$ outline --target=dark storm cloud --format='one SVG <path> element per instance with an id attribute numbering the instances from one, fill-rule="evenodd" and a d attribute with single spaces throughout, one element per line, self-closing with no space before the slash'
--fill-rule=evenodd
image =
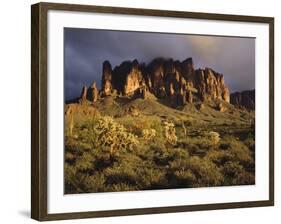
<path id="1" fill-rule="evenodd" d="M 88 85 L 95 80 L 100 88 L 102 69 L 102 64 L 104 60 L 110 60 L 112 68 L 125 60 L 131 60 L 136 59 L 140 62 L 148 63 L 156 57 L 172 58 L 176 60 L 183 60 L 189 57 L 192 57 L 196 68 L 203 67 L 211 67 L 216 71 L 224 74 L 225 80 L 232 92 L 250 89 L 254 89 L 255 85 L 255 41 L 251 38 L 242 38 L 188 35 L 130 32 L 112 31 L 85 29 L 81 29 L 65 28 L 64 36 L 65 42 L 65 94 L 67 99 L 80 95 L 80 91 L 83 85 Z"/>

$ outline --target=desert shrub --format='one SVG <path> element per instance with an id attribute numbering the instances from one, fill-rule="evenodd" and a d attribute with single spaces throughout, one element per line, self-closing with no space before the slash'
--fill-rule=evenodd
<path id="1" fill-rule="evenodd" d="M 70 152 L 67 152 L 66 150 L 65 155 L 65 162 L 70 163 L 68 164 L 73 164 L 75 162 L 76 158 L 74 154 Z"/>
<path id="2" fill-rule="evenodd" d="M 106 153 L 103 153 L 102 150 L 97 150 L 93 158 L 93 165 L 92 169 L 95 171 L 102 171 L 108 167 L 112 166 L 112 161 L 110 161 L 110 155 Z M 115 155 L 116 156 L 118 155 L 118 151 Z"/>
<path id="3" fill-rule="evenodd" d="M 207 149 L 210 147 L 205 145 L 207 144 L 204 144 L 204 140 L 202 140 L 199 136 L 198 138 L 194 138 L 186 137 L 186 138 L 181 140 L 178 145 L 183 148 L 187 150 L 190 155 L 194 156 L 198 156 L 202 157 L 206 155 L 207 151 L 206 149 Z"/>
<path id="4" fill-rule="evenodd" d="M 184 148 L 188 150 L 191 155 L 199 156 L 202 157 L 206 155 L 206 154 L 209 150 L 217 148 L 217 138 L 216 140 L 214 136 L 210 136 L 209 132 L 204 132 L 197 134 L 196 137 L 189 137 L 189 136 L 184 139 L 179 140 L 179 145 Z"/>
<path id="5" fill-rule="evenodd" d="M 123 167 L 121 166 L 119 167 L 109 168 L 105 170 L 106 182 L 106 184 L 112 185 L 117 184 L 123 183 L 129 185 L 136 185 L 138 181 L 138 180 L 142 179 L 135 173 L 135 171 L 131 169 L 127 169 L 127 167 Z"/>
<path id="6" fill-rule="evenodd" d="M 106 191 L 120 192 L 121 191 L 129 191 L 138 190 L 133 186 L 131 186 L 125 183 L 119 183 L 117 184 L 113 184 L 106 187 Z"/>
<path id="7" fill-rule="evenodd" d="M 192 187 L 195 182 L 196 184 L 196 178 L 194 174 L 193 174 L 191 170 L 178 170 L 171 174 L 170 178 L 172 182 L 172 186 L 185 187 Z"/>
<path id="8" fill-rule="evenodd" d="M 248 138 L 244 140 L 244 144 L 253 152 L 255 151 L 255 141 L 252 137 L 248 137 Z"/>
<path id="9" fill-rule="evenodd" d="M 88 192 L 102 192 L 104 191 L 106 187 L 105 182 L 105 178 L 103 174 L 99 173 L 95 173 L 95 175 L 88 176 L 86 181 L 86 185 L 87 185 Z"/>
<path id="10" fill-rule="evenodd" d="M 74 166 L 70 165 L 67 163 L 65 163 L 64 168 L 64 176 L 65 192 L 68 193 L 72 193 L 76 192 L 76 185 L 79 183 L 75 184 L 76 181 L 74 180 L 77 178 L 74 178 L 76 173 L 76 170 Z"/>
<path id="11" fill-rule="evenodd" d="M 142 131 L 142 135 L 143 139 L 149 141 L 155 138 L 156 136 L 156 130 L 154 129 L 143 129 Z"/>
<path id="12" fill-rule="evenodd" d="M 190 155 L 194 156 L 198 156 L 202 157 L 205 156 L 209 148 L 209 145 L 207 145 L 203 143 L 198 143 L 200 144 L 193 144 L 189 145 L 188 150 L 188 151 L 190 154 Z"/>
<path id="13" fill-rule="evenodd" d="M 211 161 L 217 165 L 217 166 L 221 166 L 225 164 L 226 162 L 234 160 L 235 158 L 233 154 L 231 154 L 231 152 L 224 150 L 211 150 L 207 153 L 206 158 L 207 159 Z"/>
<path id="14" fill-rule="evenodd" d="M 210 142 L 211 144 L 216 145 L 218 144 L 220 140 L 220 136 L 218 132 L 211 131 L 207 133 L 206 136 Z"/>
<path id="15" fill-rule="evenodd" d="M 189 156 L 188 152 L 185 150 L 178 148 L 174 149 L 176 148 L 155 148 L 154 150 L 153 161 L 158 165 L 166 166 L 167 165 L 172 161 L 177 160 L 187 159 Z"/>
<path id="16" fill-rule="evenodd" d="M 65 146 L 66 151 L 68 151 L 76 154 L 81 153 L 86 150 L 90 150 L 92 148 L 92 144 L 88 141 L 85 140 L 86 135 L 88 139 L 88 133 L 86 133 L 83 131 L 79 131 L 79 137 L 77 139 L 70 137 L 66 137 L 65 140 Z"/>
<path id="17" fill-rule="evenodd" d="M 142 169 L 137 169 L 136 172 L 139 176 L 142 176 L 142 180 L 140 181 L 138 181 L 138 183 L 137 187 L 140 189 L 159 189 L 168 187 L 168 184 L 166 176 L 166 169 L 163 169 L 153 165 L 149 165 L 151 166 L 145 166 L 140 168 Z"/>
<path id="18" fill-rule="evenodd" d="M 77 170 L 82 172 L 86 172 L 92 169 L 93 165 L 93 156 L 89 153 L 86 152 L 81 155 L 83 156 L 78 157 L 76 160 L 75 166 Z"/>
<path id="19" fill-rule="evenodd" d="M 231 147 L 231 153 L 233 153 L 236 159 L 242 163 L 243 164 L 248 164 L 252 162 L 253 162 L 253 160 L 251 154 L 251 153 L 245 145 L 237 141 L 238 142 L 233 143 Z"/>
<path id="20" fill-rule="evenodd" d="M 239 173 L 235 179 L 233 180 L 232 184 L 237 185 L 250 185 L 255 184 L 255 175 L 246 171 Z"/>
<path id="21" fill-rule="evenodd" d="M 201 186 L 201 185 L 206 186 L 214 186 L 221 185 L 223 182 L 223 175 L 221 174 L 219 169 L 215 164 L 208 160 L 204 158 L 199 159 L 201 158 L 194 156 L 192 157 L 191 157 L 189 161 L 190 163 L 190 168 L 196 176 L 198 181 L 198 185 Z"/>
<path id="22" fill-rule="evenodd" d="M 105 116 L 106 117 L 101 117 L 95 122 L 89 124 L 86 130 L 87 134 L 84 137 L 84 141 L 92 143 L 92 148 L 102 148 L 110 153 L 110 159 L 113 159 L 116 152 L 123 150 L 127 150 L 132 151 L 139 142 L 137 136 L 130 133 L 126 130 L 124 126 L 114 121 L 113 117 Z"/>
<path id="23" fill-rule="evenodd" d="M 157 134 L 158 133 L 163 133 L 163 127 L 161 123 L 161 121 L 153 120 L 152 120 L 150 124 L 151 124 L 150 127 L 151 128 L 155 130 Z"/>
<path id="24" fill-rule="evenodd" d="M 65 185 L 65 189 L 66 193 L 77 193 L 88 192 L 89 190 L 87 180 L 89 176 L 87 173 L 85 173 L 79 172 L 75 166 L 71 166 L 67 164 L 65 164 L 65 179 L 64 177 Z"/>
<path id="25" fill-rule="evenodd" d="M 242 165 L 237 162 L 233 162 L 229 161 L 230 162 L 225 163 L 223 167 L 223 172 L 228 183 L 225 184 L 236 185 L 254 184 L 255 183 L 255 179 L 254 174 L 251 173 L 246 171 L 243 167 Z"/>
<path id="26" fill-rule="evenodd" d="M 164 133 L 167 143 L 172 144 L 170 145 L 175 145 L 177 142 L 177 137 L 175 127 L 173 123 L 165 121 L 164 124 Z"/>
<path id="27" fill-rule="evenodd" d="M 242 172 L 243 170 L 243 166 L 241 165 L 237 162 L 227 161 L 229 162 L 226 162 L 223 166 L 223 173 L 228 176 L 233 177 L 235 177 L 237 174 Z"/>
<path id="28" fill-rule="evenodd" d="M 193 188 L 194 187 L 199 186 L 217 186 L 222 184 L 223 182 L 223 176 L 220 172 L 219 168 L 213 163 L 209 160 L 195 156 L 190 156 L 189 159 L 181 160 L 176 160 L 170 163 L 170 167 L 174 172 L 179 171 L 188 171 L 188 170 L 193 173 L 197 180 L 192 183 Z"/>
<path id="29" fill-rule="evenodd" d="M 125 127 L 127 131 L 133 133 L 133 134 L 138 136 L 142 136 L 142 130 L 145 129 L 149 129 L 151 128 L 151 124 L 149 119 L 145 119 L 147 118 L 142 116 L 138 117 L 133 117 L 127 115 L 117 119 L 118 123 L 119 123 Z"/>
<path id="30" fill-rule="evenodd" d="M 230 136 L 227 136 L 222 140 L 222 144 L 226 144 L 228 145 L 228 149 L 224 150 L 227 151 L 233 156 L 233 160 L 239 161 L 242 165 L 252 163 L 253 161 L 253 155 L 252 153 L 245 144 L 238 139 L 234 137 Z"/>

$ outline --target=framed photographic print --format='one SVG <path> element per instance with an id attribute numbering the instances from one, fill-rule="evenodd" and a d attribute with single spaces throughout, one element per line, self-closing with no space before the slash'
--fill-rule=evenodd
<path id="1" fill-rule="evenodd" d="M 48 3 L 32 4 L 32 67 L 32 218 L 42 221 L 49 220 L 130 215 L 265 206 L 272 206 L 274 202 L 274 18 L 171 11 Z"/>

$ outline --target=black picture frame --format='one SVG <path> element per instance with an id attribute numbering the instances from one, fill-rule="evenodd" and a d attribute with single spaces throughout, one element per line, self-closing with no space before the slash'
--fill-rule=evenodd
<path id="1" fill-rule="evenodd" d="M 249 207 L 270 206 L 274 206 L 274 18 L 269 17 L 246 16 L 203 13 L 176 11 L 170 11 L 130 8 L 124 8 L 82 5 L 47 3 L 39 3 L 32 6 L 31 15 L 31 38 L 32 42 L 31 47 L 31 57 L 32 61 L 31 68 L 31 75 L 32 79 L 31 84 L 32 93 L 31 100 L 31 126 L 32 140 L 31 187 L 31 217 L 39 221 L 101 217 L 148 214 L 178 212 L 196 211 L 201 210 L 210 210 L 232 208 L 242 208 Z M 47 125 L 48 121 L 47 116 L 47 110 L 48 106 L 47 99 L 47 38 L 47 14 L 49 10 L 57 10 L 87 12 L 94 12 L 114 14 L 124 14 L 144 16 L 154 16 L 172 18 L 191 18 L 209 20 L 235 21 L 244 22 L 263 23 L 269 25 L 269 91 L 269 103 L 270 101 L 269 112 L 270 116 L 269 123 L 269 137 L 270 141 L 269 148 L 269 200 L 210 204 L 197 205 L 175 206 L 152 208 L 145 208 L 103 211 L 94 211 L 56 214 L 48 214 L 47 205 L 47 153 Z"/>

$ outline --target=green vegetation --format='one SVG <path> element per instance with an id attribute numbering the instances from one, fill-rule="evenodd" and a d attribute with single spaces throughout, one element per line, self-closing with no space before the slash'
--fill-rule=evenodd
<path id="1" fill-rule="evenodd" d="M 173 109 L 165 106 L 154 100 L 111 100 L 107 99 L 106 111 L 103 104 L 94 106 L 88 105 L 75 106 L 75 110 L 69 105 L 70 110 L 65 115 L 66 124 L 65 133 L 65 190 L 66 194 L 73 193 L 100 192 L 142 190 L 199 187 L 225 186 L 230 185 L 246 185 L 255 183 L 255 149 L 254 128 L 249 121 L 254 118 L 250 113 L 229 108 L 227 113 L 220 113 L 206 105 L 204 110 L 207 111 L 205 115 L 193 108 L 181 108 Z M 128 108 L 134 106 L 134 114 L 127 113 Z M 87 113 L 87 119 L 82 116 Z"/>

